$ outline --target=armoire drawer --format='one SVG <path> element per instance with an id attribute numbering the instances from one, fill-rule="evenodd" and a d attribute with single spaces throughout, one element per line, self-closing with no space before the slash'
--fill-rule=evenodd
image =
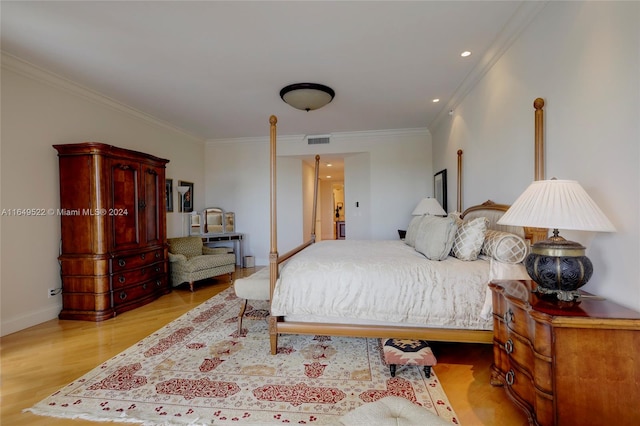
<path id="1" fill-rule="evenodd" d="M 133 285 L 140 282 L 149 280 L 164 273 L 164 262 L 157 262 L 137 269 L 123 271 L 112 274 L 111 278 L 114 291 L 121 288 Z"/>
<path id="2" fill-rule="evenodd" d="M 163 249 L 156 249 L 158 250 L 149 251 L 127 256 L 118 256 L 112 259 L 111 260 L 111 272 L 114 273 L 140 267 L 164 260 L 164 253 Z"/>
<path id="3" fill-rule="evenodd" d="M 113 296 L 114 306 L 117 310 L 119 306 L 145 299 L 146 298 L 158 294 L 164 286 L 166 286 L 166 277 L 158 277 L 158 278 L 151 280 L 132 286 L 119 289 L 113 291 Z"/>

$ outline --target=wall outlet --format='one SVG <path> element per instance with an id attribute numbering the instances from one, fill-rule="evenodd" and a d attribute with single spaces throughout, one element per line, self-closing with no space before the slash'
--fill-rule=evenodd
<path id="1" fill-rule="evenodd" d="M 48 290 L 48 296 L 49 298 L 57 295 L 57 290 L 53 288 L 49 289 Z"/>

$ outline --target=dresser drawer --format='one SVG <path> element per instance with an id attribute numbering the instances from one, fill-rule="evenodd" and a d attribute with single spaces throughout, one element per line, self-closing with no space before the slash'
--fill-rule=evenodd
<path id="1" fill-rule="evenodd" d="M 536 398 L 533 381 L 530 375 L 516 364 L 512 363 L 509 367 L 505 374 L 505 385 L 508 389 L 509 393 L 522 403 L 526 405 L 528 410 L 531 411 L 534 406 Z"/>
<path id="2" fill-rule="evenodd" d="M 113 273 L 141 267 L 160 261 L 164 260 L 164 253 L 163 249 L 157 249 L 152 251 L 144 252 L 133 255 L 125 256 L 118 256 L 112 259 L 111 260 L 110 271 Z"/>
<path id="3" fill-rule="evenodd" d="M 504 345 L 505 350 L 513 362 L 517 363 L 520 367 L 531 375 L 534 367 L 535 358 L 531 343 L 526 339 L 516 333 L 509 333 Z"/>
<path id="4" fill-rule="evenodd" d="M 161 291 L 166 285 L 166 277 L 158 277 L 158 278 L 147 281 L 140 284 L 115 290 L 113 293 L 114 307 L 117 308 L 120 306 L 132 303 L 137 303 L 147 297 L 154 297 L 161 292 Z"/>
<path id="5" fill-rule="evenodd" d="M 143 266 L 143 267 L 136 269 L 117 272 L 112 275 L 112 288 L 115 290 L 135 284 L 140 282 L 149 280 L 163 274 L 164 270 L 164 262 L 157 262 L 152 264 Z"/>
<path id="6" fill-rule="evenodd" d="M 527 312 L 521 307 L 513 303 L 507 302 L 507 308 L 503 315 L 505 323 L 509 330 L 518 334 L 524 338 L 530 340 L 531 336 L 529 318 Z"/>

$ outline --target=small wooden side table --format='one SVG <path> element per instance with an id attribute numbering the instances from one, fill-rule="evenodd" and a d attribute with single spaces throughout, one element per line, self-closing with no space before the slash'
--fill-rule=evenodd
<path id="1" fill-rule="evenodd" d="M 537 285 L 531 281 L 495 281 L 489 284 L 492 291 L 494 317 L 494 364 L 492 368 L 492 385 L 505 385 L 505 390 L 514 402 L 527 412 L 531 424 L 544 426 L 555 425 L 640 425 L 640 313 L 617 304 L 585 293 L 577 302 L 563 302 L 538 296 L 532 290 Z"/>

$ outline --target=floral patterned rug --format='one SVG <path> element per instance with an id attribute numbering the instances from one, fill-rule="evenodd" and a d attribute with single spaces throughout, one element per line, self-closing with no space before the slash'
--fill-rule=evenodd
<path id="1" fill-rule="evenodd" d="M 266 302 L 257 302 L 248 308 L 241 336 L 237 332 L 237 316 L 241 302 L 229 288 L 202 304 L 27 410 L 39 415 L 105 421 L 140 423 L 151 425 L 310 424 L 318 425 L 336 423 L 341 416 L 363 404 L 391 395 L 403 397 L 457 424 L 456 416 L 434 372 L 428 380 L 420 367 L 399 367 L 395 378 L 391 378 L 388 367 L 384 364 L 378 339 L 293 335 L 280 335 L 278 355 L 270 356 Z"/>

